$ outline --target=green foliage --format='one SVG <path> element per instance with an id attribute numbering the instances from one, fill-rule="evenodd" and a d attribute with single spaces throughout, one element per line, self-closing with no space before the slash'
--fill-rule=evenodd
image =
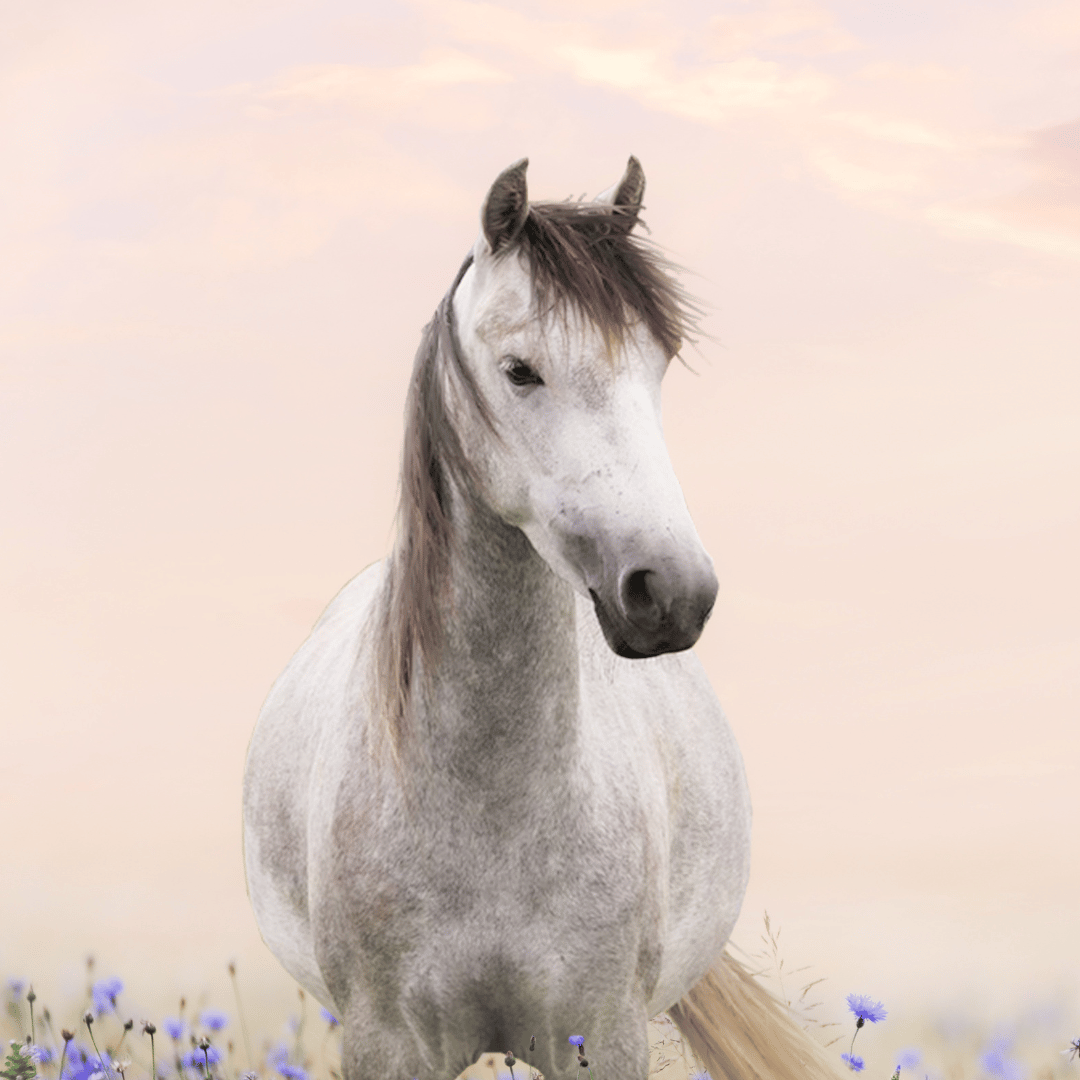
<path id="1" fill-rule="evenodd" d="M 21 1045 L 13 1040 L 10 1051 L 2 1069 L 0 1069 L 0 1076 L 6 1080 L 34 1080 L 36 1073 L 36 1066 L 34 1061 Z"/>

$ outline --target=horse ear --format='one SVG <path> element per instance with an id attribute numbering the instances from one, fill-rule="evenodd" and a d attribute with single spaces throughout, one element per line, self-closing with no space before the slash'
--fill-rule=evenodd
<path id="1" fill-rule="evenodd" d="M 645 189 L 645 176 L 641 165 L 637 158 L 631 155 L 623 176 L 618 183 L 609 188 L 596 197 L 595 201 L 619 208 L 634 219 L 641 207 Z"/>
<path id="2" fill-rule="evenodd" d="M 528 165 L 528 159 L 524 158 L 503 171 L 494 182 L 484 202 L 481 215 L 483 233 L 493 254 L 513 243 L 524 224 L 529 211 L 525 173 Z"/>

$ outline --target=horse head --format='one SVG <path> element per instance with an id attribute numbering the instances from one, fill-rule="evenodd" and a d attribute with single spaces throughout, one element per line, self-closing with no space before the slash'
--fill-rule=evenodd
<path id="1" fill-rule="evenodd" d="M 496 179 L 485 200 L 471 262 L 452 296 L 454 348 L 490 423 L 458 424 L 463 451 L 477 477 L 479 497 L 506 523 L 521 529 L 550 568 L 593 604 L 608 645 L 621 656 L 637 658 L 688 649 L 698 640 L 718 592 L 713 565 L 697 534 L 667 452 L 661 424 L 661 381 L 691 321 L 685 299 L 658 253 L 633 233 L 646 184 L 640 164 L 631 156 L 623 178 L 591 203 L 528 204 L 525 160 L 510 167 Z"/>

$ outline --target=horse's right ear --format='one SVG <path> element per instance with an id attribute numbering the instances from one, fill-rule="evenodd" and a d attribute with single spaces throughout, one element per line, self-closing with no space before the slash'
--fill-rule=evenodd
<path id="1" fill-rule="evenodd" d="M 510 245 L 516 238 L 524 224 L 529 211 L 525 174 L 529 161 L 525 157 L 502 172 L 494 182 L 485 200 L 481 213 L 483 234 L 493 254 Z"/>

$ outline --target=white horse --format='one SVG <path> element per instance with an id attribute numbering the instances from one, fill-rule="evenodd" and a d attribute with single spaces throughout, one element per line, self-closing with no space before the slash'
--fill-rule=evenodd
<path id="1" fill-rule="evenodd" d="M 714 1077 L 825 1075 L 812 1045 L 724 948 L 739 912 L 749 873 L 750 805 L 740 752 L 699 662 L 690 651 L 712 609 L 718 585 L 670 463 L 660 425 L 660 380 L 691 324 L 691 310 L 660 255 L 633 233 L 646 181 L 633 157 L 621 181 L 593 203 L 528 204 L 524 160 L 499 175 L 483 204 L 481 235 L 422 337 L 407 405 L 398 536 L 391 557 L 359 574 L 332 602 L 269 695 L 249 747 L 244 789 L 245 858 L 250 897 L 265 942 L 294 977 L 343 1021 L 346 1080 L 448 1080 L 485 1051 L 522 1053 L 535 1035 L 533 1062 L 550 1080 L 570 1080 L 580 1069 L 569 1035 L 582 1034 L 588 1057 L 608 1080 L 647 1080 L 649 1019 L 668 1009 Z"/>

